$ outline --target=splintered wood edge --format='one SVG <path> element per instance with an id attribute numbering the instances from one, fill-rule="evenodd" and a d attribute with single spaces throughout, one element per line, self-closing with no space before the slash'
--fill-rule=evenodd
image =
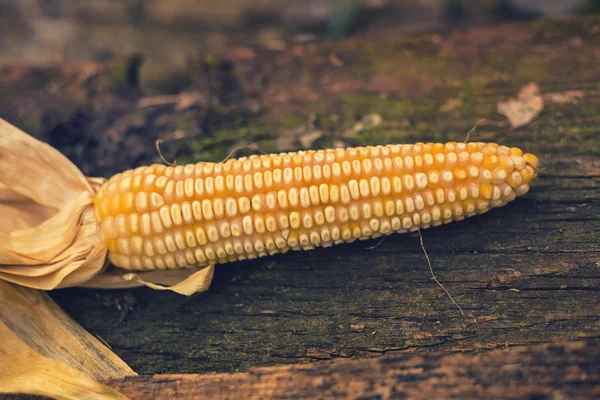
<path id="1" fill-rule="evenodd" d="M 346 360 L 341 359 L 329 362 L 318 362 L 306 365 L 288 365 L 272 367 L 253 368 L 244 373 L 198 374 L 174 374 L 130 377 L 103 382 L 133 399 L 213 398 L 226 399 L 255 398 L 267 399 L 274 398 L 427 398 L 509 398 L 598 398 L 600 394 L 600 369 L 596 368 L 600 361 L 600 345 L 596 342 L 568 342 L 560 344 L 529 345 L 473 354 L 449 354 L 439 353 L 390 355 L 372 359 Z"/>

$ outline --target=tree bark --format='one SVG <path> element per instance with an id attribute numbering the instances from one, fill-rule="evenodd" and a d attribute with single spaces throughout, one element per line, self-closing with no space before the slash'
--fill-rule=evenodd
<path id="1" fill-rule="evenodd" d="M 252 368 L 246 373 L 225 374 L 140 376 L 107 382 L 134 400 L 139 399 L 171 399 L 175 398 L 196 399 L 274 399 L 278 398 L 295 399 L 384 399 L 403 398 L 418 399 L 447 398 L 525 399 L 538 398 L 543 399 L 598 398 L 600 394 L 600 372 L 595 367 L 600 361 L 600 353 L 598 345 L 586 343 L 564 343 L 539 345 L 493 351 L 477 355 L 469 354 L 444 355 L 438 352 L 423 354 L 385 356 L 366 360 L 337 360 L 333 362 L 318 362 L 308 365 L 293 365 L 272 367 Z"/>

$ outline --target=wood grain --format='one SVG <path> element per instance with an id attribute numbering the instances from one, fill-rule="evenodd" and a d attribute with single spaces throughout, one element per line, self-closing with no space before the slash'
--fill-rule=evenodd
<path id="1" fill-rule="evenodd" d="M 425 354 L 384 356 L 367 360 L 337 360 L 333 362 L 317 362 L 310 365 L 297 365 L 250 369 L 248 373 L 192 375 L 163 375 L 132 377 L 121 380 L 107 382 L 132 399 L 171 399 L 175 398 L 196 399 L 388 399 L 396 398 L 427 399 L 437 398 L 546 399 L 598 398 L 600 394 L 600 372 L 596 367 L 600 361 L 600 352 L 597 345 L 582 343 L 539 345 L 493 351 L 478 355 L 466 354 L 443 355 L 438 352 Z"/>

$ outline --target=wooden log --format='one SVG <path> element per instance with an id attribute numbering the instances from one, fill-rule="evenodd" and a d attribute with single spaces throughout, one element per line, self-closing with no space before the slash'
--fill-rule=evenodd
<path id="1" fill-rule="evenodd" d="M 443 398 L 528 399 L 534 398 L 545 399 L 598 398 L 600 394 L 600 370 L 596 367 L 600 361 L 600 348 L 596 343 L 572 343 L 536 345 L 492 351 L 476 355 L 470 354 L 445 355 L 439 352 L 422 354 L 383 356 L 374 359 L 356 360 L 336 360 L 332 362 L 316 362 L 309 365 L 293 365 L 272 367 L 252 368 L 247 373 L 193 375 L 177 374 L 132 377 L 106 382 L 132 399 L 266 399 L 396 399 L 400 398 L 421 399 Z"/>

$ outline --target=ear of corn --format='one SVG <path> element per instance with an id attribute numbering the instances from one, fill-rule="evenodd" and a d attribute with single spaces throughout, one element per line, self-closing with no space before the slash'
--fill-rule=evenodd
<path id="1" fill-rule="evenodd" d="M 537 175 L 538 160 L 534 155 L 492 143 L 419 143 L 412 145 L 395 145 L 312 151 L 246 157 L 221 163 L 201 163 L 171 167 L 156 165 L 137 168 L 112 177 L 102 188 L 95 199 L 95 211 L 103 239 L 109 250 L 109 259 L 116 266 L 132 270 L 147 270 L 183 267 L 189 265 L 209 265 L 317 247 L 422 229 L 464 219 L 503 205 L 529 190 L 529 182 Z"/>

